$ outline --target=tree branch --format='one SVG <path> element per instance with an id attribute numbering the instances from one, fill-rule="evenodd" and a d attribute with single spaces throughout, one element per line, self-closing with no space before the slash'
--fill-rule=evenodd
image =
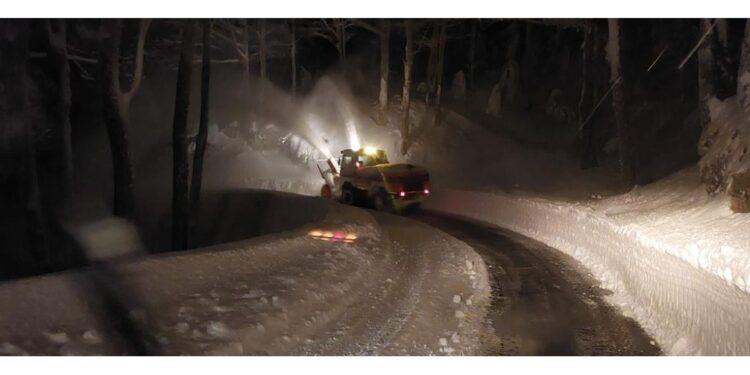
<path id="1" fill-rule="evenodd" d="M 383 35 L 384 31 L 370 24 L 359 19 L 355 19 L 351 22 L 355 27 L 359 27 L 369 31 L 378 35 Z"/>
<path id="2" fill-rule="evenodd" d="M 234 26 L 226 24 L 217 20 L 216 25 L 217 27 L 212 30 L 212 35 L 216 36 L 223 40 L 227 43 L 231 45 L 235 50 L 240 59 L 245 60 L 249 59 L 251 57 L 245 51 L 244 47 L 238 42 Z M 231 37 L 228 37 L 221 32 L 220 32 L 219 28 L 223 28 L 229 33 Z"/>
<path id="3" fill-rule="evenodd" d="M 127 92 L 123 93 L 123 98 L 126 106 L 134 95 L 138 90 L 141 84 L 143 75 L 143 70 L 145 39 L 152 21 L 151 19 L 141 19 L 139 27 L 139 31 L 135 57 L 133 78 L 130 89 Z"/>
<path id="4" fill-rule="evenodd" d="M 48 19 L 44 21 L 47 35 L 50 45 L 55 49 L 61 53 L 65 53 L 66 43 L 66 27 L 64 19 L 57 19 L 55 20 L 58 25 L 58 32 L 54 31 L 54 28 L 52 24 L 52 20 Z"/>

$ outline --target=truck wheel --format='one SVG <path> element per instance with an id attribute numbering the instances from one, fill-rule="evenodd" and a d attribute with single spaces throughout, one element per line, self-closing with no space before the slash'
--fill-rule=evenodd
<path id="1" fill-rule="evenodd" d="M 355 197 L 354 190 L 351 186 L 344 186 L 342 189 L 342 203 L 349 205 L 354 205 L 355 201 Z"/>
<path id="2" fill-rule="evenodd" d="M 374 195 L 373 200 L 373 204 L 374 208 L 378 211 L 389 212 L 394 212 L 393 206 L 393 202 L 392 204 L 391 198 L 385 191 L 381 189 Z"/>
<path id="3" fill-rule="evenodd" d="M 330 187 L 326 184 L 321 187 L 321 197 L 322 197 L 327 200 L 331 200 L 332 198 L 332 192 Z"/>

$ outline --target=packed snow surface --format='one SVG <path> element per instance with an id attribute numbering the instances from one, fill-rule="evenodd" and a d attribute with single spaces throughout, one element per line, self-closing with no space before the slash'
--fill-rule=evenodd
<path id="1" fill-rule="evenodd" d="M 480 353 L 479 335 L 491 294 L 484 262 L 468 245 L 428 226 L 391 215 L 373 215 L 364 210 L 329 203 L 324 219 L 293 230 L 186 252 L 154 256 L 98 268 L 19 280 L 0 284 L 0 354 L 73 354 L 124 354 L 131 350 L 114 327 L 116 317 L 103 312 L 96 294 L 102 281 L 124 302 L 126 316 L 143 334 L 141 339 L 152 353 L 171 355 L 192 354 L 232 355 L 351 355 L 374 354 L 447 355 Z M 317 240 L 308 234 L 316 230 L 352 233 L 358 238 L 350 243 Z M 299 202 L 301 210 L 319 206 Z M 320 198 L 302 198 L 319 203 Z"/>
<path id="2" fill-rule="evenodd" d="M 636 319 L 659 343 L 668 354 L 750 355 L 750 230 L 750 216 L 730 212 L 727 196 L 708 197 L 695 169 L 691 167 L 653 185 L 635 188 L 626 194 L 604 199 L 597 197 L 581 202 L 566 202 L 511 194 L 454 190 L 439 191 L 426 205 L 430 208 L 497 224 L 541 241 L 574 257 L 587 266 L 606 288 L 613 291 L 611 302 Z"/>

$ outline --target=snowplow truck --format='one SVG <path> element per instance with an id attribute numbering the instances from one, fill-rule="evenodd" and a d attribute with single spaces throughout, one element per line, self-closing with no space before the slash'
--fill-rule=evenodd
<path id="1" fill-rule="evenodd" d="M 318 163 L 318 168 L 325 182 L 321 189 L 321 196 L 328 199 L 335 199 L 345 204 L 366 206 L 370 206 L 380 211 L 394 212 L 398 213 L 407 208 L 416 208 L 426 197 L 430 195 L 429 174 L 425 168 L 406 163 L 390 164 L 384 150 L 369 148 L 356 150 L 348 149 L 341 151 L 341 156 L 335 165 L 332 159 L 326 160 L 327 169 L 323 169 Z"/>

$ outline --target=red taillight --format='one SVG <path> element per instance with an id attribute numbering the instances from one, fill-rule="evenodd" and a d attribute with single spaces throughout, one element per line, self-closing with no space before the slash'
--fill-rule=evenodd
<path id="1" fill-rule="evenodd" d="M 403 191 L 402 190 L 399 194 L 400 197 L 405 197 L 406 195 L 407 194 Z"/>

